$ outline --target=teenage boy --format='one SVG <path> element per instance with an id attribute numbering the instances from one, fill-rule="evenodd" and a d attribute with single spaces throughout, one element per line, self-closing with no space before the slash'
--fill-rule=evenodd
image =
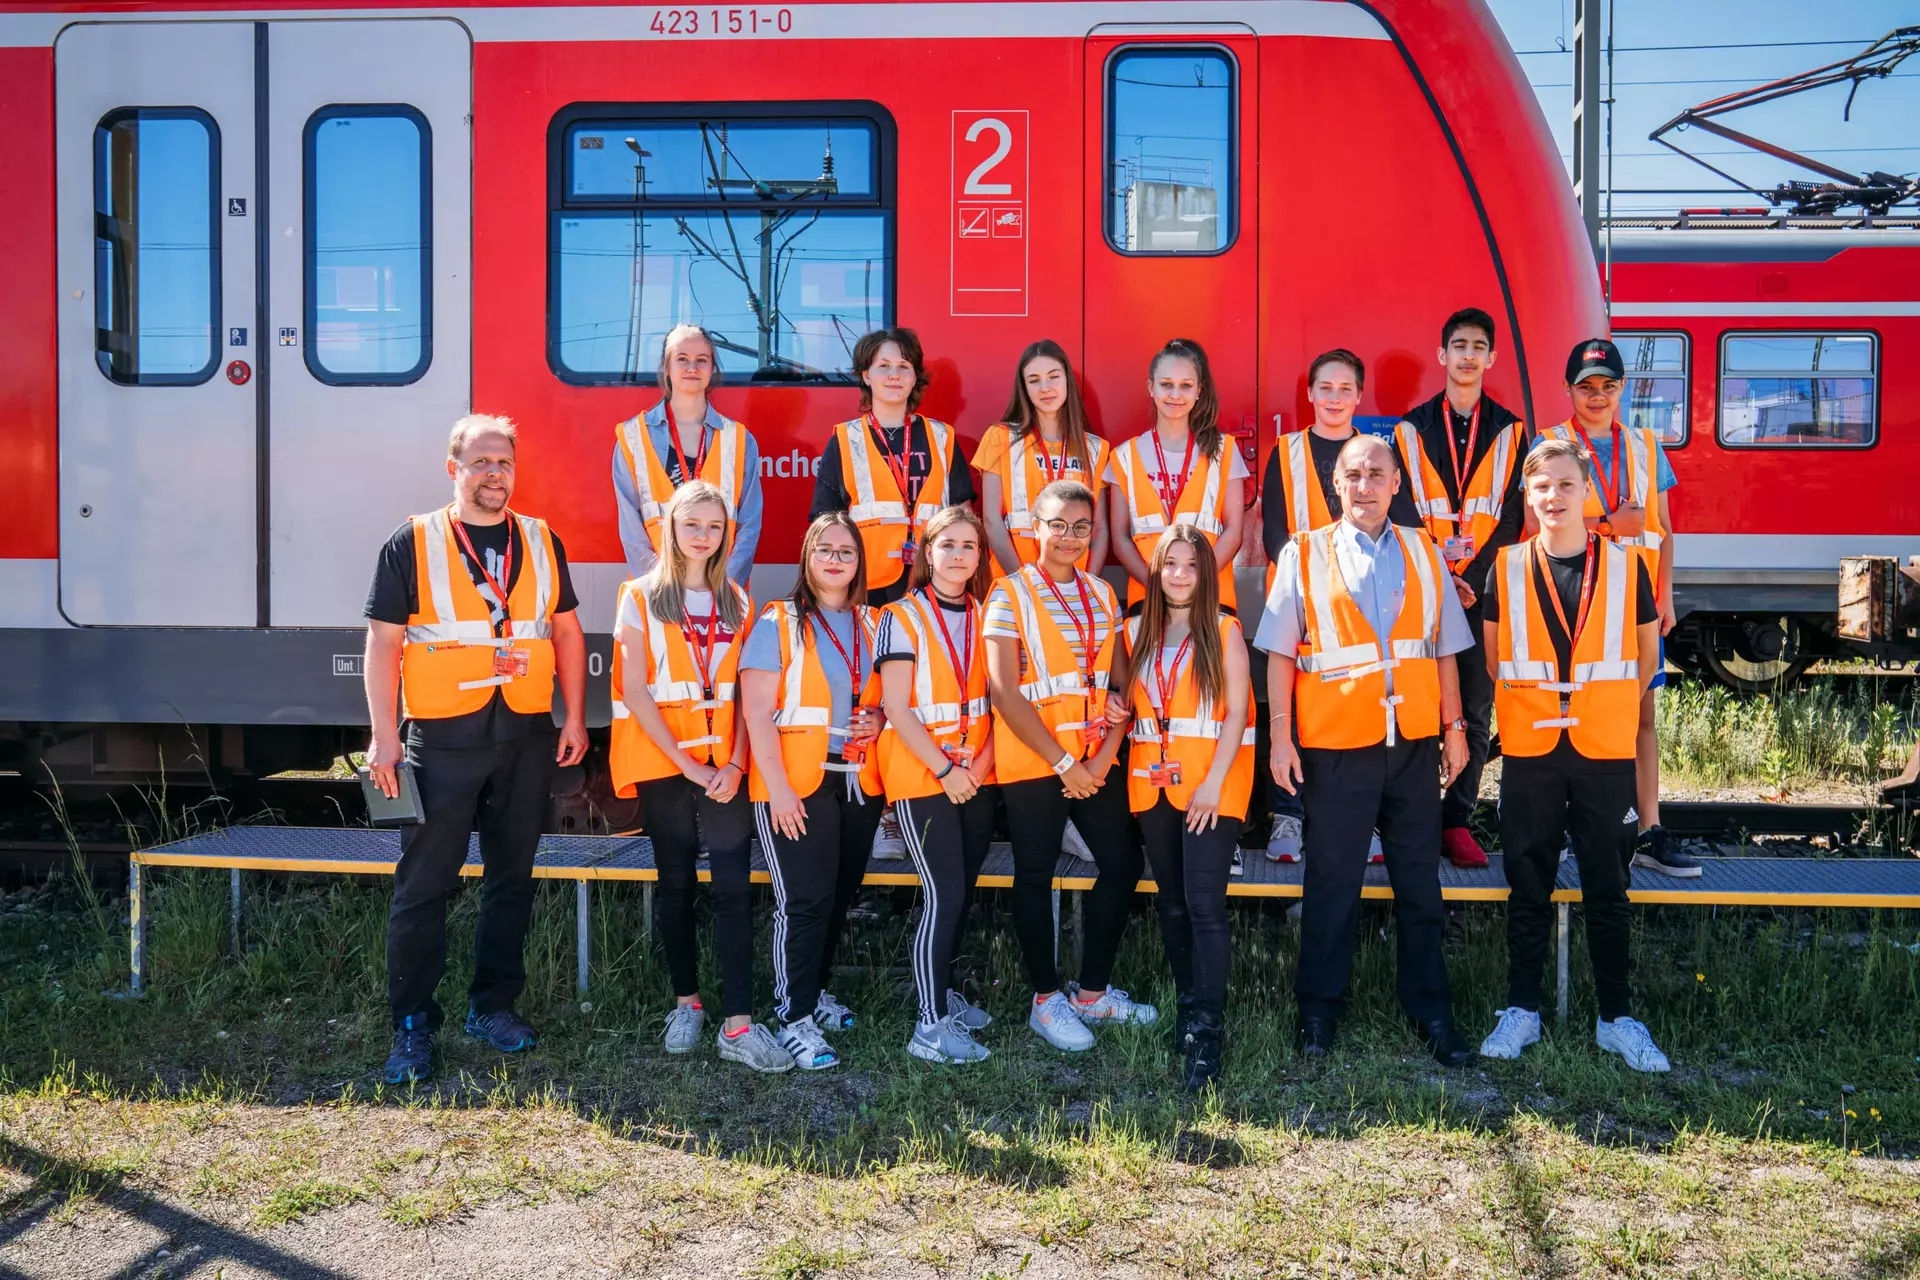
<path id="1" fill-rule="evenodd" d="M 1364 389 L 1365 368 L 1361 357 L 1342 347 L 1321 353 L 1309 364 L 1307 396 L 1315 418 L 1308 430 L 1281 435 L 1269 457 L 1263 481 L 1262 528 L 1264 546 L 1269 562 L 1267 586 L 1271 594 L 1282 550 L 1295 536 L 1337 522 L 1343 511 L 1333 478 L 1340 451 L 1357 432 L 1352 422 Z M 1266 856 L 1274 862 L 1299 863 L 1303 858 L 1303 815 L 1299 796 L 1270 781 L 1272 825 Z M 1388 515 L 1391 522 L 1416 527 L 1420 522 L 1410 500 L 1402 493 L 1393 496 Z M 1370 843 L 1369 862 L 1381 863 L 1383 855 L 1377 834 Z"/>
<path id="2" fill-rule="evenodd" d="M 1565 383 L 1573 409 L 1573 418 L 1541 434 L 1577 443 L 1588 455 L 1594 476 L 1585 503 L 1586 523 L 1599 535 L 1631 548 L 1646 562 L 1655 582 L 1661 638 L 1652 677 L 1640 705 L 1636 753 L 1636 816 L 1639 835 L 1631 856 L 1634 864 L 1674 877 L 1697 877 L 1703 872 L 1700 863 L 1671 844 L 1659 818 L 1660 790 L 1655 691 L 1665 686 L 1664 638 L 1676 624 L 1672 588 L 1675 546 L 1667 492 L 1678 483 L 1652 428 L 1624 428 L 1618 417 L 1625 377 L 1623 357 L 1614 342 L 1596 338 L 1575 345 L 1567 361 Z"/>
<path id="3" fill-rule="evenodd" d="M 1499 549 L 1520 540 L 1524 515 L 1519 483 L 1527 426 L 1518 416 L 1484 394 L 1483 379 L 1495 360 L 1495 322 L 1485 310 L 1468 308 L 1454 312 L 1444 323 L 1437 358 L 1447 377 L 1444 390 L 1409 411 L 1395 429 L 1395 440 L 1413 504 L 1428 533 L 1439 546 L 1478 645 L 1481 619 L 1477 589 Z M 1458 663 L 1469 750 L 1468 763 L 1448 788 L 1442 804 L 1442 852 L 1458 868 L 1483 868 L 1489 859 L 1468 827 L 1489 752 L 1492 687 L 1478 653 L 1466 653 Z"/>
<path id="4" fill-rule="evenodd" d="M 1592 473 L 1577 444 L 1555 439 L 1537 444 L 1523 463 L 1525 500 L 1541 532 L 1500 552 L 1483 585 L 1483 638 L 1503 745 L 1500 824 L 1510 898 L 1508 904 L 1509 1002 L 1479 1051 L 1489 1058 L 1515 1059 L 1541 1036 L 1541 989 L 1560 848 L 1570 840 L 1578 866 L 1588 947 L 1597 995 L 1596 1043 L 1638 1071 L 1665 1072 L 1671 1068 L 1645 1026 L 1629 1015 L 1630 922 L 1627 858 L 1635 828 L 1634 763 L 1639 705 L 1658 658 L 1660 618 L 1650 571 L 1636 552 L 1590 532 L 1582 516 Z"/>

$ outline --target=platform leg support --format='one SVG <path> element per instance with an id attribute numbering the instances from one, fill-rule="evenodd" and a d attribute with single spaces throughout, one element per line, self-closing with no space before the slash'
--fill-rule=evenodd
<path id="1" fill-rule="evenodd" d="M 576 885 L 577 966 L 576 981 L 578 993 L 584 997 L 588 990 L 590 961 L 590 920 L 591 894 L 589 882 L 582 878 Z"/>
<path id="2" fill-rule="evenodd" d="M 130 860 L 129 885 L 130 957 L 130 993 L 137 998 L 144 994 L 144 966 L 147 926 L 144 903 L 142 865 L 136 860 Z"/>
<path id="3" fill-rule="evenodd" d="M 1085 891 L 1075 889 L 1072 893 L 1071 912 L 1071 930 L 1072 952 L 1076 968 L 1082 967 L 1084 952 L 1084 905 Z"/>
<path id="4" fill-rule="evenodd" d="M 1061 963 L 1060 937 L 1061 933 L 1061 891 L 1056 880 L 1051 892 L 1051 896 L 1054 931 L 1054 963 L 1057 968 Z"/>
<path id="5" fill-rule="evenodd" d="M 230 955 L 237 960 L 242 955 L 241 938 L 242 892 L 242 873 L 238 867 L 230 869 L 230 932 L 229 941 Z"/>
<path id="6" fill-rule="evenodd" d="M 655 892 L 655 881 L 642 881 L 643 934 L 650 942 L 653 935 Z"/>
<path id="7" fill-rule="evenodd" d="M 1556 904 L 1557 912 L 1556 945 L 1556 1008 L 1558 1020 L 1564 1023 L 1568 1016 L 1569 1002 L 1570 905 L 1563 901 Z"/>

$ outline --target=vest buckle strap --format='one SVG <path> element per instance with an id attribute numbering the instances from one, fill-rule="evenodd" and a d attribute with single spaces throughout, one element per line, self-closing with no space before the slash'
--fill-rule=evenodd
<path id="1" fill-rule="evenodd" d="M 511 682 L 513 676 L 501 675 L 486 678 L 459 682 L 457 687 L 461 692 L 504 685 Z"/>
<path id="2" fill-rule="evenodd" d="M 1566 694 L 1579 691 L 1584 688 L 1584 682 L 1578 681 L 1570 682 L 1540 682 L 1535 686 L 1541 690 Z"/>
<path id="3" fill-rule="evenodd" d="M 1394 708 L 1405 699 L 1402 695 L 1397 694 L 1379 699 L 1380 704 L 1385 710 L 1385 746 L 1391 747 L 1397 744 L 1397 716 Z"/>
<path id="4" fill-rule="evenodd" d="M 724 740 L 716 734 L 677 742 L 676 746 L 681 749 L 686 749 L 706 745 L 718 745 Z"/>
<path id="5" fill-rule="evenodd" d="M 1323 682 L 1356 680 L 1368 675 L 1393 669 L 1400 664 L 1397 657 L 1324 672 L 1320 675 Z"/>
<path id="6" fill-rule="evenodd" d="M 718 710 L 725 706 L 725 702 L 716 699 L 696 701 L 692 703 L 691 710 L 704 711 Z"/>
<path id="7" fill-rule="evenodd" d="M 842 761 L 829 760 L 822 763 L 822 768 L 827 771 L 848 774 L 854 774 L 860 772 L 863 766 L 854 764 L 850 764 Z"/>
<path id="8" fill-rule="evenodd" d="M 1577 726 L 1580 722 L 1578 717 L 1561 716 L 1563 717 L 1535 721 L 1532 726 L 1536 729 L 1549 728 L 1569 728 Z"/>

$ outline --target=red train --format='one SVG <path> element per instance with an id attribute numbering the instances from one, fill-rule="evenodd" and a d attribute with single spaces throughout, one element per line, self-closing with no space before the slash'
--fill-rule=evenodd
<path id="1" fill-rule="evenodd" d="M 1502 323 L 1492 394 L 1557 421 L 1563 352 L 1604 326 L 1603 300 L 1555 145 L 1497 24 L 1478 0 L 1084 0 L 726 5 L 122 2 L 13 4 L 0 14 L 0 447 L 15 483 L 0 538 L 0 761 L 15 769 L 112 780 L 175 765 L 259 773 L 323 761 L 361 733 L 360 611 L 376 547 L 403 517 L 446 500 L 439 462 L 449 422 L 470 407 L 513 416 L 523 427 L 518 502 L 566 539 L 590 633 L 607 630 L 622 569 L 609 471 L 613 424 L 656 401 L 651 364 L 667 327 L 696 319 L 722 339 L 720 407 L 757 435 L 768 511 L 756 578 L 761 595 L 787 580 L 822 440 L 855 406 L 846 360 L 855 335 L 889 321 L 919 328 L 934 379 L 924 407 L 973 442 L 1001 409 L 1020 347 L 1049 335 L 1073 353 L 1098 430 L 1120 440 L 1149 424 L 1145 361 L 1169 335 L 1197 338 L 1211 354 L 1226 422 L 1252 461 L 1305 418 L 1305 361 L 1336 343 L 1364 351 L 1372 367 L 1363 413 L 1390 416 L 1438 390 L 1437 324 L 1461 304 L 1486 306 Z"/>
<path id="2" fill-rule="evenodd" d="M 1834 632 L 1838 563 L 1844 555 L 1920 555 L 1920 499 L 1911 480 L 1920 457 L 1920 217 L 1796 218 L 1745 210 L 1614 221 L 1611 238 L 1612 326 L 1630 367 L 1623 410 L 1636 424 L 1659 428 L 1679 484 L 1670 501 L 1677 532 L 1676 607 L 1683 619 L 1669 645 L 1674 659 L 1738 687 L 1760 687 L 1797 674 L 1818 657 L 1848 652 Z"/>

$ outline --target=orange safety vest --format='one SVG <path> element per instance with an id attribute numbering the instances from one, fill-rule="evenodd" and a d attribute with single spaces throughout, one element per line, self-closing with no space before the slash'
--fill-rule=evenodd
<path id="1" fill-rule="evenodd" d="M 1137 617 L 1128 621 L 1128 639 L 1136 654 L 1133 699 L 1136 715 L 1130 734 L 1128 791 L 1131 811 L 1138 813 L 1152 808 L 1164 789 L 1150 785 L 1150 767 L 1165 761 L 1178 764 L 1181 782 L 1163 791 L 1174 808 L 1185 812 L 1193 792 L 1209 771 L 1221 744 L 1224 709 L 1201 697 L 1190 660 L 1177 679 L 1165 716 L 1164 746 L 1160 719 L 1154 714 L 1148 682 L 1154 679 L 1156 655 L 1139 654 L 1138 643 L 1142 620 Z M 1250 716 L 1224 783 L 1219 811 L 1222 817 L 1245 818 L 1253 788 L 1257 731 Z M 1239 624 L 1230 617 L 1217 620 L 1223 645 L 1231 639 Z"/>
<path id="2" fill-rule="evenodd" d="M 472 582 L 452 527 L 452 507 L 411 517 L 418 602 L 407 623 L 401 661 L 402 711 L 406 719 L 445 719 L 483 710 L 498 687 L 509 708 L 524 715 L 551 712 L 555 670 L 552 623 L 558 596 L 554 547 L 546 522 L 508 511 L 508 519 L 517 522 L 523 567 L 508 590 L 506 638 L 495 637 L 489 605 Z M 495 658 L 507 653 L 516 667 L 514 674 L 497 674 Z M 524 654 L 524 674 L 516 664 Z"/>
<path id="3" fill-rule="evenodd" d="M 1498 431 L 1478 465 L 1473 468 L 1461 497 L 1461 512 L 1454 512 L 1441 474 L 1424 452 L 1417 427 L 1404 420 L 1394 428 L 1394 438 L 1406 467 L 1406 475 L 1415 507 L 1427 531 L 1437 543 L 1455 536 L 1464 519 L 1466 534 L 1472 538 L 1476 553 L 1488 545 L 1503 514 L 1503 498 L 1524 450 L 1525 424 L 1517 420 Z M 1452 411 L 1443 405 L 1441 413 L 1446 416 Z"/>
<path id="4" fill-rule="evenodd" d="M 1276 497 L 1289 513 L 1291 531 L 1297 534 L 1326 526 L 1335 520 L 1311 456 L 1308 429 L 1283 435 L 1275 445 L 1280 492 Z M 1270 594 L 1277 569 L 1277 562 L 1269 562 L 1265 578 L 1266 591 Z"/>
<path id="5" fill-rule="evenodd" d="M 1086 733 L 1088 724 L 1103 725 L 1118 608 L 1111 589 L 1102 579 L 1076 570 L 1076 583 L 1059 588 L 1063 597 L 1077 610 L 1083 584 L 1094 609 L 1108 625 L 1108 634 L 1095 655 L 1091 672 L 1082 674 L 1083 651 L 1079 635 L 1072 635 L 1055 622 L 1045 603 L 1048 592 L 1040 565 L 1028 565 L 997 583 L 994 592 L 1006 595 L 1019 625 L 1023 661 L 1021 694 L 1035 709 L 1063 751 L 1082 761 L 1093 755 L 1101 740 Z M 994 731 L 996 776 L 1001 783 L 1051 777 L 1058 753 L 1043 759 L 1023 743 L 998 716 Z"/>
<path id="6" fill-rule="evenodd" d="M 853 497 L 848 513 L 860 531 L 865 554 L 868 589 L 886 588 L 900 579 L 908 567 L 902 551 L 910 533 L 917 540 L 932 517 L 949 503 L 949 480 L 953 464 L 953 431 L 949 425 L 926 416 L 909 414 L 903 435 L 910 453 L 912 418 L 920 416 L 925 426 L 930 455 L 929 471 L 914 499 L 911 515 L 897 478 L 884 459 L 884 452 L 866 425 L 865 416 L 835 426 L 844 490 Z"/>
<path id="7" fill-rule="evenodd" d="M 1615 536 L 1612 540 L 1623 546 L 1636 548 L 1657 582 L 1660 549 L 1668 532 L 1660 523 L 1657 481 L 1659 442 L 1652 428 L 1622 428 L 1621 441 L 1624 447 L 1616 450 L 1613 462 L 1616 473 L 1624 466 L 1626 483 L 1622 486 L 1621 500 L 1639 502 L 1645 508 L 1645 533 L 1633 538 Z M 1584 513 L 1590 520 L 1607 516 L 1597 459 L 1591 459 L 1594 475 L 1589 484 Z M 1564 439 L 1579 446 L 1579 438 L 1570 420 L 1543 432 L 1543 438 Z"/>
<path id="8" fill-rule="evenodd" d="M 1223 434 L 1217 456 L 1200 458 L 1184 485 L 1170 518 L 1147 470 L 1141 445 L 1145 432 L 1114 448 L 1114 471 L 1128 506 L 1130 536 L 1141 556 L 1150 565 L 1155 547 L 1168 528 L 1182 523 L 1195 525 L 1215 545 L 1224 531 L 1228 500 L 1238 500 L 1226 478 L 1230 471 L 1229 451 L 1234 446 Z M 1224 608 L 1236 608 L 1233 565 L 1229 563 L 1219 566 L 1219 604 Z M 1144 585 L 1130 579 L 1127 596 L 1129 608 L 1145 599 Z"/>
<path id="9" fill-rule="evenodd" d="M 1295 714 L 1298 739 L 1302 747 L 1348 749 L 1435 736 L 1441 731 L 1437 647 L 1442 590 L 1453 590 L 1433 541 L 1422 531 L 1388 525 L 1401 542 L 1406 584 L 1401 610 L 1384 647 L 1369 625 L 1340 569 L 1334 540 L 1338 524 L 1297 536 L 1306 635 L 1296 659 Z M 1394 694 L 1387 695 L 1386 671 L 1393 670 Z"/>
<path id="10" fill-rule="evenodd" d="M 751 600 L 736 584 L 728 584 L 740 601 L 745 619 L 713 675 L 713 698 L 707 701 L 694 651 L 681 623 L 663 620 L 653 612 L 645 591 L 646 577 L 623 583 L 615 617 L 623 615 L 630 595 L 645 622 L 638 654 L 646 665 L 648 689 L 678 747 L 702 763 L 719 766 L 732 760 L 736 738 L 735 693 L 739 654 L 752 620 Z M 634 796 L 636 783 L 680 775 L 680 769 L 642 728 L 625 703 L 622 648 L 616 635 L 611 670 L 611 723 L 608 768 L 618 797 Z"/>
<path id="11" fill-rule="evenodd" d="M 1636 753 L 1641 691 L 1637 626 L 1634 614 L 1635 567 L 1628 549 L 1602 538 L 1595 544 L 1602 549 L 1587 623 L 1574 644 L 1569 679 L 1559 670 L 1532 569 L 1534 539 L 1501 549 L 1494 576 L 1499 599 L 1494 703 L 1503 754 L 1516 757 L 1543 755 L 1554 749 L 1564 729 L 1578 754 L 1591 759 L 1632 759 Z"/>
<path id="12" fill-rule="evenodd" d="M 772 718 L 779 737 L 783 770 L 794 793 L 803 799 L 818 790 L 828 772 L 857 774 L 864 793 L 879 796 L 882 786 L 876 753 L 869 751 L 865 765 L 854 766 L 829 760 L 831 736 L 846 733 L 831 728 L 831 693 L 809 622 L 804 628 L 790 601 L 776 600 L 765 608 L 755 625 L 776 627 L 780 640 L 781 674 Z M 749 797 L 757 802 L 770 800 L 764 774 L 765 762 L 755 756 L 749 768 Z M 870 666 L 862 689 L 855 691 L 857 706 L 879 706 L 878 681 Z M 871 651 L 877 626 L 876 612 L 860 605 L 856 612 Z"/>
<path id="13" fill-rule="evenodd" d="M 1037 522 L 1030 508 L 1031 501 L 1051 480 L 1076 478 L 1063 471 L 1058 475 L 1051 475 L 1043 458 L 1044 445 L 1035 445 L 1036 432 L 1027 431 L 1015 436 L 1005 424 L 988 428 L 988 432 L 1006 432 L 1009 438 L 995 471 L 1001 481 L 1006 527 L 1020 564 L 1038 563 L 1039 553 Z M 1078 477 L 1098 498 L 1110 449 L 1105 440 L 1090 434 L 1085 436 L 1090 474 Z M 1075 564 L 1085 570 L 1090 563 L 1091 545 Z M 995 562 L 994 577 L 1005 577 Z"/>
<path id="14" fill-rule="evenodd" d="M 938 608 L 918 591 L 884 609 L 911 638 L 914 646 L 912 712 L 942 749 L 963 745 L 976 759 L 985 747 L 992 724 L 988 686 L 988 668 L 983 631 L 984 605 L 973 601 L 974 650 L 964 699 Z M 877 744 L 881 772 L 888 802 L 943 794 L 943 788 L 930 769 L 904 744 L 890 722 L 882 731 Z M 963 711 L 968 719 L 964 737 L 959 730 Z"/>
<path id="15" fill-rule="evenodd" d="M 639 511 L 650 543 L 657 555 L 662 545 L 661 529 L 666 509 L 675 487 L 654 447 L 644 416 L 634 416 L 616 427 L 616 448 L 632 476 L 640 501 Z M 746 483 L 747 431 L 743 424 L 723 417 L 697 477 L 717 487 L 726 501 L 728 547 L 732 545 Z M 671 419 L 671 408 L 663 403 L 662 410 Z M 668 431 L 677 430 L 669 420 Z"/>

